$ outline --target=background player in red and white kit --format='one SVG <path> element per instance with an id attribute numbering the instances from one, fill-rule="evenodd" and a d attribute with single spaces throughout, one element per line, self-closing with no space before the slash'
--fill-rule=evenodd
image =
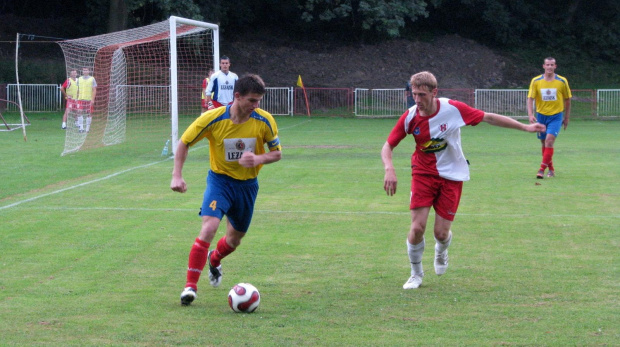
<path id="1" fill-rule="evenodd" d="M 238 77 L 236 74 L 230 71 L 230 59 L 226 56 L 222 56 L 220 60 L 220 70 L 211 75 L 210 79 L 205 92 L 205 96 L 209 110 L 215 108 L 227 105 L 232 103 L 234 99 L 234 87 Z"/>
<path id="2" fill-rule="evenodd" d="M 77 75 L 77 70 L 74 69 L 70 71 L 70 76 L 62 85 L 60 89 L 66 101 L 66 108 L 63 117 L 62 125 L 62 129 L 66 129 L 66 125 L 68 114 L 71 110 L 75 110 L 77 107 L 76 101 L 78 92 Z"/>
<path id="3" fill-rule="evenodd" d="M 411 275 L 408 281 L 403 285 L 403 289 L 414 289 L 421 285 L 423 276 L 422 257 L 425 245 L 424 235 L 431 205 L 435 211 L 434 235 L 436 240 L 434 265 L 436 274 L 441 275 L 446 271 L 448 264 L 448 247 L 452 239 L 451 225 L 459 205 L 463 181 L 469 180 L 469 168 L 461 147 L 460 128 L 467 125 L 476 125 L 481 122 L 486 122 L 492 125 L 532 132 L 545 131 L 545 126 L 539 123 L 525 124 L 504 116 L 475 109 L 461 102 L 437 97 L 437 80 L 431 72 L 421 72 L 412 76 L 410 81 L 416 106 L 406 111 L 398 120 L 382 149 L 381 155 L 385 170 L 384 189 L 390 196 L 396 193 L 397 179 L 392 160 L 393 150 L 408 134 L 412 134 L 415 140 L 415 150 L 411 160 L 412 176 L 410 206 L 412 222 L 407 239 L 407 246 L 411 267 Z"/>

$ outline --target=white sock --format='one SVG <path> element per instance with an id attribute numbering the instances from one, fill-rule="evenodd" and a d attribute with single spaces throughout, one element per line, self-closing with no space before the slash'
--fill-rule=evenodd
<path id="1" fill-rule="evenodd" d="M 450 231 L 447 239 L 443 241 L 440 241 L 435 238 L 436 243 L 435 245 L 435 249 L 436 253 L 441 253 L 445 251 L 449 246 L 451 242 L 452 236 L 452 232 Z"/>
<path id="2" fill-rule="evenodd" d="M 422 258 L 425 246 L 425 241 L 423 238 L 422 242 L 416 245 L 411 244 L 408 240 L 406 241 L 408 254 L 410 260 L 411 266 L 411 275 L 417 275 L 422 276 L 424 275 L 422 262 Z"/>
<path id="3" fill-rule="evenodd" d="M 62 126 L 63 128 L 66 127 L 66 122 L 62 122 Z"/>
<path id="4" fill-rule="evenodd" d="M 84 120 L 83 116 L 78 116 L 77 121 L 77 125 L 79 129 L 79 130 L 83 130 L 83 126 Z"/>
<path id="5" fill-rule="evenodd" d="M 86 120 L 86 132 L 88 132 L 89 131 L 92 120 L 92 117 L 87 117 Z"/>

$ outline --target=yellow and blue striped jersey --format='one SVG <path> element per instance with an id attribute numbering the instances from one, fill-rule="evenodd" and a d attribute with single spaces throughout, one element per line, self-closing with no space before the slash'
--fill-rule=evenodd
<path id="1" fill-rule="evenodd" d="M 187 145 L 192 146 L 204 138 L 209 139 L 210 165 L 213 172 L 226 175 L 239 180 L 247 180 L 257 177 L 262 165 L 252 168 L 245 168 L 237 162 L 245 151 L 252 151 L 258 155 L 265 153 L 265 145 L 272 151 L 281 149 L 276 122 L 271 114 L 259 108 L 255 109 L 250 116 L 249 120 L 241 124 L 233 124 L 230 115 L 230 106 L 216 108 L 203 113 L 188 127 L 181 137 L 181 141 Z"/>
<path id="2" fill-rule="evenodd" d="M 564 101 L 571 98 L 572 94 L 567 79 L 561 76 L 556 74 L 554 80 L 550 81 L 546 81 L 543 74 L 532 79 L 529 87 L 528 98 L 531 98 L 535 100 L 536 110 L 538 113 L 549 116 L 557 114 L 564 111 Z"/>

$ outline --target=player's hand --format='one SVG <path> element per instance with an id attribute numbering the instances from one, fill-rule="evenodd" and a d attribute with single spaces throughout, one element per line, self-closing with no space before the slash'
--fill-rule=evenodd
<path id="1" fill-rule="evenodd" d="M 395 173 L 393 169 L 389 170 L 386 170 L 386 173 L 384 179 L 384 189 L 389 197 L 396 193 L 397 183 L 397 179 Z"/>
<path id="2" fill-rule="evenodd" d="M 530 124 L 538 123 L 537 122 L 537 121 L 535 117 L 531 116 L 529 116 L 529 120 Z"/>
<path id="3" fill-rule="evenodd" d="M 244 152 L 239 160 L 239 164 L 247 168 L 252 168 L 257 166 L 261 164 L 259 156 L 258 156 L 252 152 L 248 151 Z"/>
<path id="4" fill-rule="evenodd" d="M 178 192 L 183 193 L 187 191 L 187 187 L 186 183 L 183 178 L 179 178 L 173 177 L 171 181 L 170 188 L 174 191 Z"/>
<path id="5" fill-rule="evenodd" d="M 526 131 L 531 132 L 544 132 L 546 131 L 546 127 L 544 124 L 538 123 L 533 123 L 535 124 L 530 124 L 526 126 Z"/>
<path id="6" fill-rule="evenodd" d="M 564 118 L 562 122 L 563 126 L 563 128 L 565 131 L 568 125 L 569 121 L 569 119 L 568 118 Z"/>

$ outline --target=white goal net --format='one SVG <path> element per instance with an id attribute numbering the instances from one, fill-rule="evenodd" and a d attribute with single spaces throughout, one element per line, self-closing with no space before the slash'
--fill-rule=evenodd
<path id="1" fill-rule="evenodd" d="M 201 109 L 201 84 L 210 69 L 217 68 L 219 59 L 218 25 L 171 16 L 167 21 L 133 29 L 96 36 L 58 42 L 64 53 L 68 77 L 76 69 L 78 90 L 76 99 L 68 100 L 68 114 L 64 154 L 102 146 L 121 144 L 138 155 L 159 154 L 167 139 L 176 144 L 179 124 L 197 118 Z"/>

